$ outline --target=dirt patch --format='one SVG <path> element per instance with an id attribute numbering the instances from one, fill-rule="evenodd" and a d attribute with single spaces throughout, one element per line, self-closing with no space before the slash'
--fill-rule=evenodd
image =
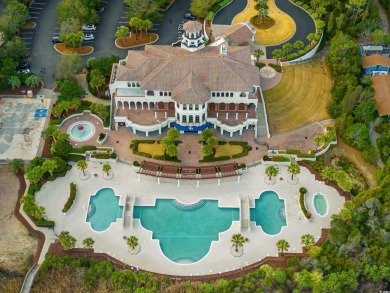
<path id="1" fill-rule="evenodd" d="M 25 228 L 14 216 L 14 209 L 18 196 L 18 192 L 20 187 L 18 178 L 9 170 L 7 165 L 0 165 L 0 203 L 0 220 L 1 224 L 0 229 L 0 270 L 24 274 L 26 271 L 32 264 L 38 245 L 37 239 L 31 235 L 29 233 Z"/>
<path id="2" fill-rule="evenodd" d="M 73 47 L 68 47 L 64 44 L 63 43 L 59 43 L 54 45 L 57 51 L 58 50 L 60 53 L 65 54 L 78 54 L 82 55 L 89 54 L 93 52 L 93 47 L 87 46 L 83 47 L 71 48 Z"/>

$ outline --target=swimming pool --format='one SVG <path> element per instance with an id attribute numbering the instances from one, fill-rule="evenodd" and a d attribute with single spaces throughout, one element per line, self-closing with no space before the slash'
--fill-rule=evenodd
<path id="1" fill-rule="evenodd" d="M 257 226 L 261 226 L 264 232 L 270 235 L 276 235 L 281 231 L 282 227 L 287 225 L 286 218 L 285 209 L 285 205 L 284 200 L 280 199 L 277 193 L 273 191 L 266 191 L 261 193 L 258 199 L 255 200 L 255 207 L 250 209 L 250 220 L 255 221 Z"/>
<path id="2" fill-rule="evenodd" d="M 218 233 L 228 230 L 231 227 L 232 221 L 239 221 L 239 208 L 224 208 L 218 207 L 218 200 L 201 200 L 196 203 L 190 205 L 186 205 L 172 199 L 157 199 L 155 206 L 134 206 L 133 219 L 140 219 L 141 224 L 144 228 L 153 232 L 153 239 L 158 239 L 160 242 L 160 247 L 164 255 L 174 262 L 183 264 L 196 262 L 203 258 L 208 252 L 212 241 L 218 241 L 219 238 Z"/>
<path id="3" fill-rule="evenodd" d="M 325 197 L 320 193 L 318 193 L 314 195 L 313 201 L 313 205 L 317 214 L 321 216 L 325 216 L 327 213 L 327 203 Z"/>
<path id="4" fill-rule="evenodd" d="M 90 196 L 90 199 L 88 208 L 86 221 L 89 222 L 93 230 L 101 232 L 109 228 L 112 222 L 116 222 L 118 218 L 123 218 L 123 206 L 119 205 L 120 196 L 116 195 L 114 190 L 110 188 L 104 188 L 99 190 L 95 195 Z"/>

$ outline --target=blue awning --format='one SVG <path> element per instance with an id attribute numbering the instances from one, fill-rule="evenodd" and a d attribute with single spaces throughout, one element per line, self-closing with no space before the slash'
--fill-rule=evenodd
<path id="1" fill-rule="evenodd" d="M 173 122 L 172 125 L 180 131 L 189 132 L 195 132 L 202 131 L 209 127 L 213 125 L 212 123 L 208 122 L 203 125 L 199 126 L 183 126 L 175 122 Z"/>

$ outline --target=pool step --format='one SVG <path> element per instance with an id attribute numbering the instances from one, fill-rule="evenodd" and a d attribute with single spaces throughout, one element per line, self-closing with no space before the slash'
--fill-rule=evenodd
<path id="1" fill-rule="evenodd" d="M 92 217 L 96 212 L 96 207 L 94 203 L 92 202 L 91 201 L 88 208 L 87 219 L 88 219 Z"/>
<path id="2" fill-rule="evenodd" d="M 207 202 L 206 200 L 200 200 L 197 202 L 193 204 L 185 204 L 180 202 L 176 200 L 171 200 L 171 204 L 178 209 L 184 211 L 194 211 L 199 209 L 203 207 Z"/>

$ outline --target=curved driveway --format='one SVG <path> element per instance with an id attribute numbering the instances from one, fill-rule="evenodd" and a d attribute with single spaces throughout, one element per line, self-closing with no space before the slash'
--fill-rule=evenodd
<path id="1" fill-rule="evenodd" d="M 306 38 L 307 35 L 311 33 L 315 33 L 315 25 L 314 21 L 310 15 L 306 11 L 287 0 L 275 0 L 275 3 L 278 8 L 292 17 L 296 25 L 296 31 L 292 38 L 285 42 L 281 44 L 272 46 L 266 46 L 266 57 L 271 60 L 272 56 L 272 51 L 276 49 L 280 49 L 284 43 L 288 42 L 292 44 L 298 40 L 305 42 L 305 46 L 309 44 L 309 42 Z M 220 24 L 231 25 L 233 18 L 245 8 L 248 2 L 244 0 L 233 0 L 233 2 L 220 11 L 213 20 L 213 24 Z"/>
<path id="2" fill-rule="evenodd" d="M 222 25 L 231 25 L 233 18 L 247 7 L 247 0 L 233 0 L 232 3 L 227 6 L 221 10 L 217 13 L 213 20 L 213 24 Z"/>

